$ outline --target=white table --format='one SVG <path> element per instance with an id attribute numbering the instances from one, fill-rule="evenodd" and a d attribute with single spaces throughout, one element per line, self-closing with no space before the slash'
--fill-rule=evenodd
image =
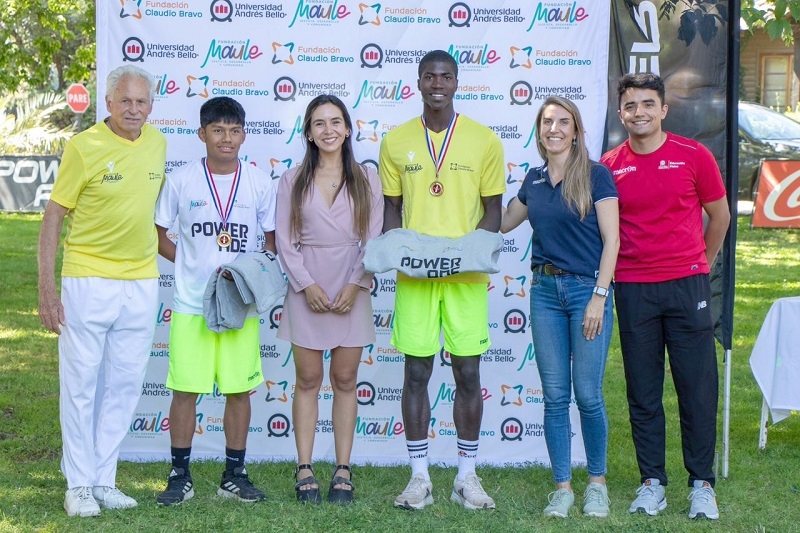
<path id="1" fill-rule="evenodd" d="M 763 396 L 759 441 L 759 449 L 765 449 L 767 440 L 767 417 L 770 413 L 774 424 L 788 417 L 792 410 L 800 410 L 800 297 L 790 297 L 777 299 L 771 307 L 762 325 L 751 354 L 750 365 Z"/>

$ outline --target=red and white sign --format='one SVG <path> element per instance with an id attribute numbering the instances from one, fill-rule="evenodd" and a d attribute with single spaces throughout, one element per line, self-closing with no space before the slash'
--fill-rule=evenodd
<path id="1" fill-rule="evenodd" d="M 74 83 L 68 88 L 66 94 L 67 103 L 71 110 L 76 113 L 84 113 L 88 108 L 90 104 L 90 94 L 86 87 L 82 84 Z"/>
<path id="2" fill-rule="evenodd" d="M 751 227 L 767 227 L 800 228 L 800 161 L 762 161 Z"/>

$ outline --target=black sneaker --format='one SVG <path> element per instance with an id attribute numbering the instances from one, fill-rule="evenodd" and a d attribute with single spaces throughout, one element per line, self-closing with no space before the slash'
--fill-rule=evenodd
<path id="1" fill-rule="evenodd" d="M 190 473 L 182 468 L 177 468 L 173 467 L 169 475 L 167 487 L 164 491 L 157 496 L 157 501 L 158 505 L 168 506 L 178 504 L 190 499 L 194 496 L 192 479 Z"/>
<path id="2" fill-rule="evenodd" d="M 237 498 L 241 501 L 248 502 L 264 501 L 266 495 L 260 490 L 253 486 L 248 477 L 245 467 L 241 466 L 236 468 L 232 471 L 225 471 L 222 476 L 220 487 L 217 492 L 217 495 L 228 498 Z"/>

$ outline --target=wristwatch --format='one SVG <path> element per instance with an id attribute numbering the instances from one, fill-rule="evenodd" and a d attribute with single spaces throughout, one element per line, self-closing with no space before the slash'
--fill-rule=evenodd
<path id="1" fill-rule="evenodd" d="M 608 296 L 609 291 L 608 288 L 601 287 L 599 286 L 595 286 L 592 292 L 597 295 L 604 298 Z"/>

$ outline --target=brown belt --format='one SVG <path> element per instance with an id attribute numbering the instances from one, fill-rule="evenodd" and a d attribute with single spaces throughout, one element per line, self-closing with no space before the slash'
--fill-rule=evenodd
<path id="1" fill-rule="evenodd" d="M 570 275 L 573 273 L 561 269 L 551 264 L 546 264 L 542 265 L 537 265 L 536 270 L 545 275 L 552 276 L 561 276 Z"/>

